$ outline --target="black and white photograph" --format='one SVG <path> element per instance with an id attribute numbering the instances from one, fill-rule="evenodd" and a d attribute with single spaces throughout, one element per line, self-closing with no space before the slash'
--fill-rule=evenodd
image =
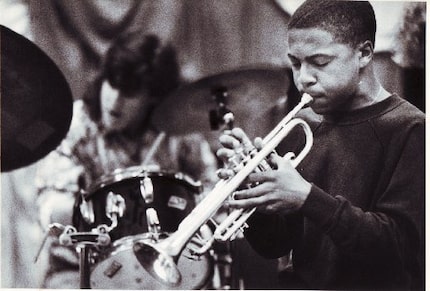
<path id="1" fill-rule="evenodd" d="M 229 290 L 367 290 L 426 291 L 426 41 L 427 1 L 279 0 L 0 0 L 1 197 L 0 282 L 1 289 Z"/>

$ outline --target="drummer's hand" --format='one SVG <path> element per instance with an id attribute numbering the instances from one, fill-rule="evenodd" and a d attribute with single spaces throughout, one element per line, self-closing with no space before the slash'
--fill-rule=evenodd
<path id="1" fill-rule="evenodd" d="M 48 194 L 50 196 L 41 204 L 40 217 L 40 222 L 42 227 L 48 227 L 49 224 L 54 223 L 59 223 L 65 225 L 71 225 L 72 221 L 75 199 L 73 193 L 57 193 L 53 192 Z"/>

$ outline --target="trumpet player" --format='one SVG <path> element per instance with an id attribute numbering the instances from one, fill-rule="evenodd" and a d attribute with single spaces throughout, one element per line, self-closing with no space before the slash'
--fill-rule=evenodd
<path id="1" fill-rule="evenodd" d="M 279 274 L 285 288 L 312 289 L 354 289 L 423 290 L 424 234 L 424 114 L 401 97 L 384 89 L 375 74 L 373 61 L 375 41 L 376 21 L 372 5 L 366 1 L 343 1 L 322 0 L 304 2 L 292 16 L 288 25 L 288 52 L 297 89 L 314 97 L 310 107 L 298 113 L 306 118 L 311 113 L 317 113 L 308 122 L 312 129 L 314 140 L 313 147 L 296 169 L 288 159 L 273 153 L 268 156 L 269 170 L 250 173 L 245 184 L 254 186 L 239 188 L 228 202 L 229 207 L 241 209 L 257 208 L 255 213 L 249 218 L 245 236 L 257 253 L 268 258 L 278 258 L 291 255 L 292 268 Z M 220 136 L 222 147 L 217 152 L 218 157 L 227 162 L 242 145 L 247 136 L 239 127 Z M 301 136 L 293 131 L 287 139 L 285 148 L 293 151 L 302 145 Z M 230 178 L 232 169 L 226 168 L 219 171 L 219 177 Z M 262 139 L 257 138 L 254 143 L 257 149 L 265 148 Z"/>

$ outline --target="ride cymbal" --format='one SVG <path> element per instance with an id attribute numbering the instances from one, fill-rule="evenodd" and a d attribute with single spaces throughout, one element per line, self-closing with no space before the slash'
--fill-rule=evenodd
<path id="1" fill-rule="evenodd" d="M 250 137 L 263 136 L 270 125 L 267 122 L 269 111 L 278 103 L 286 101 L 286 94 L 290 85 L 290 79 L 286 68 L 270 66 L 261 66 L 259 67 L 251 67 L 225 72 L 211 76 L 205 77 L 195 82 L 183 86 L 164 100 L 155 110 L 153 117 L 153 124 L 161 130 L 175 134 L 183 134 L 195 132 L 203 133 L 213 143 L 219 133 L 214 130 L 222 127 L 222 114 L 230 111 L 234 117 L 231 125 L 243 128 Z"/>

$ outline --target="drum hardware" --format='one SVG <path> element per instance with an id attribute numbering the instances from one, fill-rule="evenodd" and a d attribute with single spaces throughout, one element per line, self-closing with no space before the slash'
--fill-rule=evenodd
<path id="1" fill-rule="evenodd" d="M 48 229 L 45 234 L 37 253 L 34 259 L 34 262 L 35 264 L 40 256 L 41 252 L 47 241 L 49 237 L 55 236 L 58 237 L 62 234 L 65 228 L 65 226 L 59 223 L 53 223 L 48 225 Z"/>
<path id="2" fill-rule="evenodd" d="M 79 207 L 80 208 L 80 212 L 82 216 L 82 217 L 86 222 L 90 224 L 94 223 L 95 219 L 94 210 L 93 206 L 92 201 L 89 201 L 83 200 Z"/>
<path id="3" fill-rule="evenodd" d="M 145 176 L 141 181 L 140 179 L 140 192 L 142 196 L 142 197 L 147 204 L 152 203 L 154 199 L 154 187 L 152 183 L 152 181 L 149 177 Z"/>
<path id="4" fill-rule="evenodd" d="M 91 249 L 95 247 L 97 248 L 100 246 L 105 246 L 110 245 L 111 239 L 108 233 L 109 227 L 105 225 L 101 225 L 95 228 L 90 232 L 77 232 L 76 228 L 72 226 L 66 226 L 63 232 L 59 238 L 60 244 L 67 246 L 75 246 L 79 255 L 80 289 L 86 289 L 90 288 L 90 261 Z"/>
<path id="5" fill-rule="evenodd" d="M 90 288 L 90 280 L 89 276 L 90 272 L 90 251 L 92 248 L 105 247 L 111 243 L 111 239 L 108 233 L 109 229 L 108 225 L 100 225 L 89 232 L 78 232 L 74 226 L 67 225 L 63 225 L 59 223 L 53 223 L 48 226 L 48 229 L 36 256 L 34 261 L 36 263 L 44 246 L 49 236 L 57 236 L 60 244 L 64 246 L 75 246 L 80 258 L 79 261 L 80 283 L 80 288 Z"/>
<path id="6" fill-rule="evenodd" d="M 308 124 L 302 120 L 294 117 L 300 109 L 312 101 L 312 97 L 308 94 L 304 94 L 299 104 L 289 113 L 284 118 L 263 140 L 263 147 L 251 157 L 243 167 L 234 176 L 224 180 L 220 180 L 213 189 L 191 212 L 179 225 L 177 230 L 167 238 L 157 243 L 145 242 L 138 242 L 134 244 L 133 250 L 142 267 L 146 270 L 158 280 L 170 286 L 177 286 L 181 281 L 181 273 L 176 264 L 178 258 L 185 246 L 192 238 L 198 230 L 203 225 L 212 217 L 236 189 L 240 187 L 249 174 L 256 170 L 260 166 L 262 161 L 266 159 L 282 141 L 296 126 L 300 126 L 304 131 L 306 138 L 306 144 L 296 158 L 289 153 L 283 157 L 289 160 L 295 168 L 311 149 L 313 142 L 313 137 L 312 132 Z M 233 235 L 243 227 L 244 223 L 255 210 L 255 208 L 251 209 L 237 209 L 231 212 L 233 219 L 227 218 L 233 222 L 227 225 L 222 225 L 223 229 L 218 230 L 221 233 L 227 232 Z"/>
<path id="7" fill-rule="evenodd" d="M 218 277 L 218 281 L 214 283 L 213 287 L 217 290 L 228 290 L 233 289 L 233 280 L 232 267 L 233 260 L 230 249 L 225 252 L 221 253 L 214 253 Z M 227 248 L 230 248 L 230 245 L 228 245 Z"/>
<path id="8" fill-rule="evenodd" d="M 230 109 L 227 108 L 227 100 L 229 96 L 228 93 L 227 87 L 221 86 L 219 87 L 215 87 L 211 89 L 212 96 L 217 106 L 217 109 L 213 109 L 209 111 L 209 119 L 210 125 L 212 130 L 218 130 L 222 127 L 226 127 L 231 128 L 234 121 L 234 116 Z"/>
<path id="9" fill-rule="evenodd" d="M 125 200 L 124 199 L 121 195 L 117 194 L 115 194 L 111 191 L 110 191 L 107 196 L 106 201 L 106 216 L 110 219 L 112 223 L 108 230 L 110 233 L 110 231 L 118 226 L 118 218 L 120 218 L 124 215 L 124 211 L 126 210 Z"/>
<path id="10" fill-rule="evenodd" d="M 40 247 L 35 257 L 34 262 L 37 262 L 41 252 L 46 242 L 49 237 L 56 237 L 59 239 L 59 243 L 64 246 L 72 246 L 76 244 L 83 243 L 96 246 L 106 246 L 110 244 L 111 240 L 108 234 L 110 228 L 106 225 L 100 225 L 89 232 L 78 232 L 74 226 L 68 225 L 63 225 L 59 223 L 53 223 L 48 226 L 48 230 L 45 235 Z"/>
<path id="11" fill-rule="evenodd" d="M 158 216 L 156 210 L 153 208 L 148 208 L 146 211 L 146 213 L 148 228 L 149 233 L 153 235 L 156 241 L 157 240 L 161 231 L 161 228 Z"/>
<path id="12" fill-rule="evenodd" d="M 89 232 L 78 232 L 75 227 L 71 226 L 65 226 L 65 229 L 59 237 L 59 241 L 61 245 L 67 246 L 71 246 L 82 243 L 87 245 L 100 246 L 105 246 L 110 245 L 111 239 L 108 233 L 112 227 L 105 225 L 100 225 Z"/>

